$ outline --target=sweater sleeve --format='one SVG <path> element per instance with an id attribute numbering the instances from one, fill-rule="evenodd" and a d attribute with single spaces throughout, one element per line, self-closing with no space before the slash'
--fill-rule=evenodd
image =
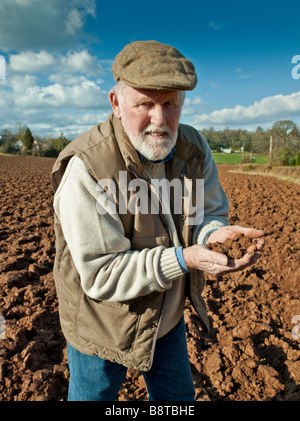
<path id="1" fill-rule="evenodd" d="M 86 294 L 93 299 L 111 301 L 127 301 L 152 292 L 170 289 L 174 280 L 184 273 L 177 259 L 175 247 L 169 248 L 158 246 L 152 249 L 132 250 L 130 240 L 125 237 L 122 223 L 117 213 L 105 213 L 97 211 L 97 201 L 101 192 L 98 184 L 90 175 L 81 159 L 74 156 L 69 163 L 54 198 L 54 210 L 61 223 L 63 232 L 76 268 L 80 276 L 82 287 Z"/>
<path id="2" fill-rule="evenodd" d="M 228 216 L 229 210 L 229 205 L 227 197 L 220 183 L 217 168 L 210 149 L 205 139 L 201 135 L 203 147 L 206 156 L 203 175 L 204 183 L 204 218 L 201 225 L 195 227 L 193 233 L 193 243 L 204 244 L 207 237 L 212 231 L 229 224 Z"/>

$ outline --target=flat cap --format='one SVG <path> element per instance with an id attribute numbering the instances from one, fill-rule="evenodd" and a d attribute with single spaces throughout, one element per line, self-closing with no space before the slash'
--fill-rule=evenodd
<path id="1" fill-rule="evenodd" d="M 154 41 L 136 41 L 125 46 L 123 50 L 116 56 L 112 69 L 113 74 L 116 81 L 120 80 L 132 87 L 139 89 L 147 89 L 154 90 L 158 89 L 181 90 L 190 90 L 194 89 L 197 83 L 197 77 L 193 63 L 187 59 L 174 47 Z"/>

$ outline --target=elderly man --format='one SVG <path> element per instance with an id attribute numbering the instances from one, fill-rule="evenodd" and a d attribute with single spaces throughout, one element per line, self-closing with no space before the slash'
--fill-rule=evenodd
<path id="1" fill-rule="evenodd" d="M 188 358 L 183 312 L 186 296 L 189 297 L 205 326 L 209 328 L 204 299 L 200 296 L 204 286 L 204 272 L 219 275 L 244 268 L 257 260 L 263 247 L 263 232 L 254 229 L 228 225 L 228 202 L 219 182 L 217 170 L 207 143 L 196 130 L 179 122 L 185 91 L 194 89 L 197 82 L 194 66 L 176 48 L 153 41 L 138 41 L 128 45 L 117 55 L 112 70 L 117 83 L 109 95 L 113 111 L 107 120 L 72 141 L 60 154 L 53 169 L 52 182 L 55 193 L 54 201 L 56 242 L 54 273 L 59 302 L 62 329 L 68 344 L 68 360 L 70 369 L 69 400 L 115 400 L 129 366 L 143 372 L 150 400 L 194 400 L 194 386 Z M 237 260 L 228 260 L 226 256 L 212 251 L 205 245 L 211 242 L 222 241 L 240 232 L 255 239 L 256 250 Z M 204 182 L 204 195 L 200 209 L 196 209 L 202 217 L 191 219 L 186 206 L 179 206 L 187 197 L 183 189 L 180 195 L 176 189 L 156 189 L 157 180 L 170 182 L 177 180 L 188 183 L 191 203 L 195 204 L 199 198 L 200 180 Z M 157 192 L 156 208 L 153 204 L 153 189 Z M 134 186 L 140 187 L 140 195 L 135 191 Z"/>

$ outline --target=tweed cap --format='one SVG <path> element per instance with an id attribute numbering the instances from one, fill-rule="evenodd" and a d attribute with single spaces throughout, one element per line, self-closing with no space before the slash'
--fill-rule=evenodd
<path id="1" fill-rule="evenodd" d="M 154 41 L 136 41 L 125 46 L 123 50 L 116 56 L 112 69 L 113 74 L 116 81 L 120 80 L 132 87 L 139 89 L 147 89 L 154 90 L 158 89 L 181 90 L 193 90 L 197 83 L 197 77 L 193 63 L 182 55 L 178 50 L 171 46 Z"/>

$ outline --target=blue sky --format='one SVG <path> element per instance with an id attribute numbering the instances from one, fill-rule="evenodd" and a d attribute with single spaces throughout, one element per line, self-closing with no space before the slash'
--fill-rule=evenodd
<path id="1" fill-rule="evenodd" d="M 0 131 L 5 128 L 14 129 L 19 122 L 29 126 L 34 135 L 47 136 L 57 136 L 62 132 L 71 139 L 106 118 L 111 111 L 107 93 L 114 83 L 110 68 L 116 55 L 127 43 L 138 40 L 155 40 L 175 46 L 194 63 L 199 81 L 194 91 L 187 93 L 181 119 L 183 123 L 190 124 L 200 130 L 207 127 L 255 130 L 259 126 L 268 129 L 278 120 L 290 119 L 300 127 L 300 79 L 296 78 L 300 72 L 296 67 L 300 60 L 300 48 L 299 1 L 288 0 L 284 2 L 268 1 L 178 1 L 145 1 L 55 0 L 0 0 L 0 54 L 6 60 L 6 79 L 0 79 Z M 292 58 L 298 55 L 299 59 L 292 63 Z"/>

